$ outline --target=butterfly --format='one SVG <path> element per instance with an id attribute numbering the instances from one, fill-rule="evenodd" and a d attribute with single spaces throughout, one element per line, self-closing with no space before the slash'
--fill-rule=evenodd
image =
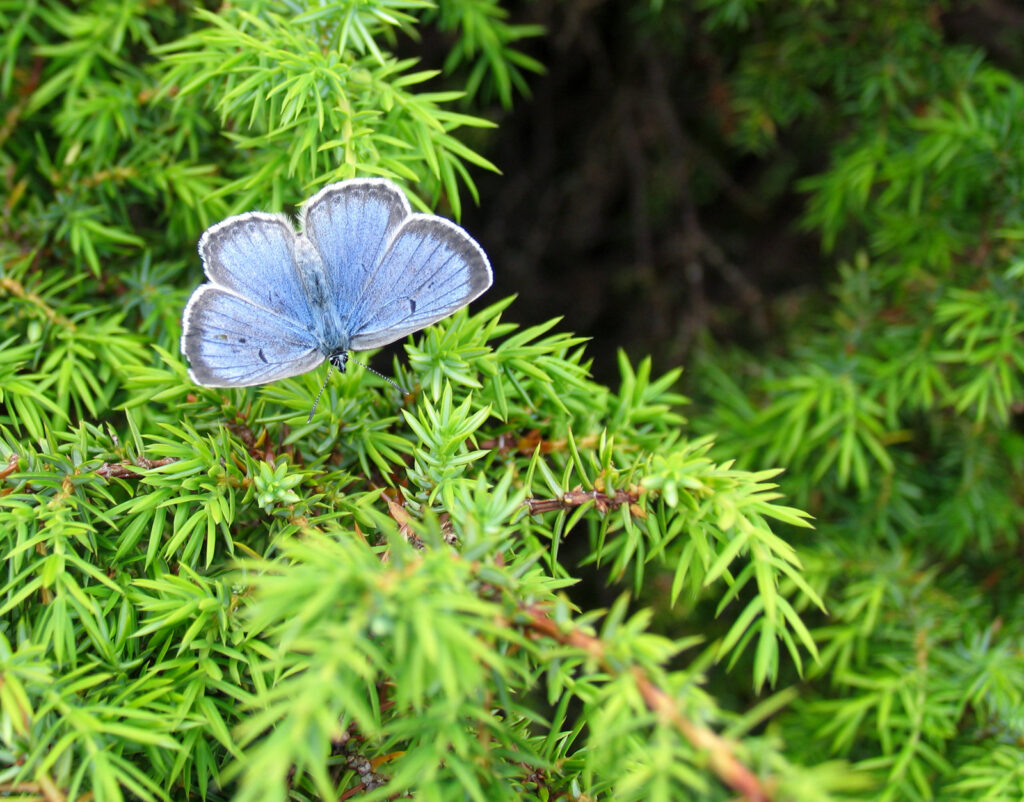
<path id="1" fill-rule="evenodd" d="M 326 185 L 303 206 L 299 233 L 285 215 L 253 212 L 230 217 L 204 231 L 198 247 L 207 281 L 193 292 L 184 310 L 181 350 L 190 363 L 189 375 L 196 384 L 213 387 L 241 387 L 266 383 L 308 372 L 326 360 L 342 373 L 351 352 L 381 347 L 446 317 L 484 293 L 493 281 L 487 254 L 461 227 L 439 216 L 412 212 L 406 196 L 392 181 L 364 177 Z"/>

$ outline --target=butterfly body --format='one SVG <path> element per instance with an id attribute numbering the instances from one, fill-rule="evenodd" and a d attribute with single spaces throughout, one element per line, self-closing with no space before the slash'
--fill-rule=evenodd
<path id="1" fill-rule="evenodd" d="M 190 361 L 190 375 L 197 384 L 222 387 L 259 384 L 307 372 L 327 360 L 343 372 L 349 352 L 381 347 L 447 316 L 483 293 L 491 285 L 491 267 L 482 249 L 463 229 L 439 216 L 412 213 L 406 197 L 396 185 L 383 179 L 353 179 L 326 186 L 304 205 L 299 233 L 284 215 L 253 212 L 229 218 L 209 228 L 200 239 L 199 250 L 209 283 L 197 287 L 184 310 L 181 349 Z"/>

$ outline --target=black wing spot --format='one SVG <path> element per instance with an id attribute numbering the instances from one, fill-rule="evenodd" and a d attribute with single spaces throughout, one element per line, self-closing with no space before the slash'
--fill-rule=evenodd
<path id="1" fill-rule="evenodd" d="M 413 299 L 409 299 L 410 311 L 410 313 L 415 313 L 417 304 L 415 300 Z"/>
<path id="2" fill-rule="evenodd" d="M 269 363 L 266 357 L 262 348 L 258 349 L 258 354 L 261 360 L 265 363 L 269 364 Z"/>
<path id="3" fill-rule="evenodd" d="M 247 340 L 245 337 L 239 337 L 239 343 L 244 344 L 248 341 Z"/>

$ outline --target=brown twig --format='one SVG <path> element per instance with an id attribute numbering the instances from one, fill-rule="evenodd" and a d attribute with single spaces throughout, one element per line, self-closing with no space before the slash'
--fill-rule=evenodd
<path id="1" fill-rule="evenodd" d="M 398 525 L 400 534 L 417 549 L 422 550 L 426 548 L 422 540 L 413 530 L 410 525 L 412 519 L 400 500 L 396 500 L 386 493 L 384 497 L 388 507 L 389 514 Z M 453 546 L 457 541 L 453 525 L 445 512 L 440 517 L 442 535 L 446 543 Z M 384 552 L 381 559 L 386 560 L 389 552 Z"/>
<path id="2" fill-rule="evenodd" d="M 559 497 L 552 499 L 545 499 L 529 498 L 524 503 L 528 506 L 531 515 L 535 515 L 555 511 L 561 511 L 577 508 L 588 502 L 593 502 L 596 509 L 602 514 L 626 504 L 631 506 L 635 504 L 639 498 L 639 491 L 634 489 L 624 490 L 620 489 L 610 493 L 602 492 L 595 490 L 586 491 L 578 486 Z"/>
<path id="3" fill-rule="evenodd" d="M 515 452 L 522 455 L 531 455 L 539 448 L 543 454 L 563 451 L 568 448 L 568 440 L 564 439 L 557 440 L 549 439 L 544 439 L 538 429 L 532 429 L 524 434 L 506 433 L 497 437 L 480 441 L 478 448 L 497 451 L 503 455 Z M 576 441 L 578 447 L 585 448 L 595 447 L 599 440 L 599 435 L 584 435 Z"/>
<path id="4" fill-rule="evenodd" d="M 140 478 L 144 475 L 138 472 L 133 468 L 151 469 L 176 462 L 176 458 L 163 458 L 156 460 L 150 460 L 139 456 L 134 463 L 125 462 L 117 463 L 105 463 L 94 472 L 106 478 Z"/>
<path id="5" fill-rule="evenodd" d="M 769 802 L 770 796 L 761 780 L 734 755 L 731 743 L 713 731 L 686 718 L 672 697 L 654 683 L 641 667 L 633 666 L 630 672 L 647 707 L 663 721 L 675 727 L 692 746 L 708 755 L 711 768 L 723 783 L 739 793 L 750 802 Z M 581 650 L 600 663 L 603 669 L 612 674 L 622 673 L 612 660 L 605 660 L 606 650 L 604 641 L 575 628 L 563 629 L 538 606 L 522 609 L 527 617 L 526 628 L 561 643 Z"/>
<path id="6" fill-rule="evenodd" d="M 6 467 L 0 470 L 0 480 L 2 480 L 13 473 L 17 468 L 20 457 L 17 453 L 11 453 L 8 459 L 8 463 Z"/>
<path id="7" fill-rule="evenodd" d="M 67 797 L 52 778 L 43 773 L 36 782 L 4 783 L 0 784 L 0 792 L 5 798 L 9 795 L 17 794 L 19 799 L 41 802 L 67 802 Z M 91 791 L 78 797 L 75 802 L 92 802 L 94 795 Z"/>

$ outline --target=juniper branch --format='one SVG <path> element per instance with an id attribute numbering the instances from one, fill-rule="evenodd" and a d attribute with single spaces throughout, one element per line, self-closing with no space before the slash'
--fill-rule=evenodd
<path id="1" fill-rule="evenodd" d="M 672 698 L 654 683 L 642 667 L 635 665 L 625 669 L 606 658 L 606 645 L 602 640 L 574 627 L 563 628 L 539 607 L 535 605 L 520 610 L 527 618 L 525 625 L 528 629 L 561 643 L 578 649 L 598 661 L 603 669 L 613 676 L 628 672 L 635 680 L 637 688 L 649 710 L 674 727 L 697 749 L 708 754 L 710 765 L 721 781 L 739 793 L 750 802 L 769 802 L 770 796 L 763 782 L 737 758 L 729 742 L 711 730 L 687 719 Z"/>

